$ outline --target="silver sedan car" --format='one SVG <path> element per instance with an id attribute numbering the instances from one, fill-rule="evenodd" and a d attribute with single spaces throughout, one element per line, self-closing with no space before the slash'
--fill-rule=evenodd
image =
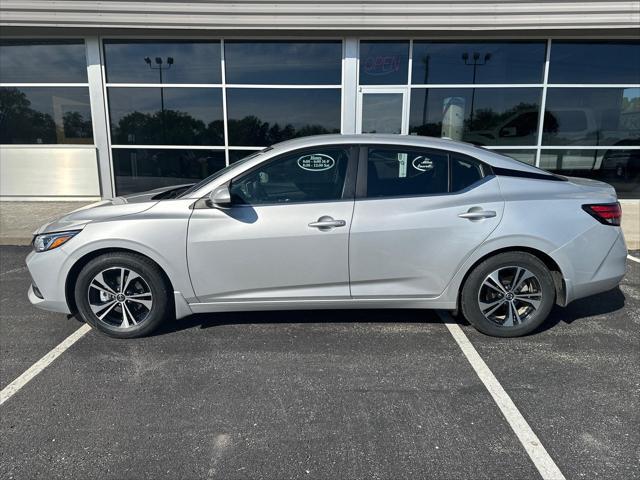
<path id="1" fill-rule="evenodd" d="M 620 226 L 621 211 L 614 189 L 605 183 L 585 179 L 561 177 L 472 145 L 435 138 L 381 135 L 326 135 L 287 141 L 244 158 L 195 185 L 173 187 L 102 201 L 70 213 L 37 229 L 27 264 L 33 280 L 27 296 L 36 307 L 76 315 L 106 334 L 123 339 L 150 334 L 165 320 L 206 312 L 293 309 L 416 308 L 458 310 L 475 328 L 489 335 L 509 337 L 529 333 L 543 322 L 555 304 L 565 306 L 572 301 L 617 287 L 625 272 L 626 246 Z"/>

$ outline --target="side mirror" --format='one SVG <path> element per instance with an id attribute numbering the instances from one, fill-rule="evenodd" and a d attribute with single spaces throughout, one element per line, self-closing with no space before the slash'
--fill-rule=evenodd
<path id="1" fill-rule="evenodd" d="M 229 208 L 231 205 L 231 196 L 230 191 L 228 185 L 221 185 L 213 190 L 209 195 L 207 203 L 210 208 Z"/>

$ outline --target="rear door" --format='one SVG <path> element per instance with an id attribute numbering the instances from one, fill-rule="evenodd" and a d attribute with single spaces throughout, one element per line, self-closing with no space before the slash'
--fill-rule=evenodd
<path id="1" fill-rule="evenodd" d="M 454 152 L 397 146 L 369 146 L 361 149 L 358 177 L 358 185 L 350 238 L 350 261 L 351 293 L 354 298 L 379 297 L 427 297 L 439 295 L 464 261 L 494 230 L 502 217 L 504 205 L 495 176 L 489 174 L 490 170 L 479 161 Z"/>

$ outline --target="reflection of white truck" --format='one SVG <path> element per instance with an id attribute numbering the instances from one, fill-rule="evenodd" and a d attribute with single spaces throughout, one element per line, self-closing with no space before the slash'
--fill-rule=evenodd
<path id="1" fill-rule="evenodd" d="M 612 135 L 608 134 L 605 121 L 604 129 L 600 130 L 593 110 L 588 108 L 557 108 L 545 114 L 545 134 L 551 134 L 557 130 L 561 131 L 556 142 L 570 148 L 562 148 L 542 150 L 539 167 L 550 170 L 598 170 L 602 168 L 616 171 L 616 176 L 628 175 L 627 171 L 635 169 L 635 157 L 600 148 L 596 145 L 587 150 L 571 149 L 569 145 L 591 143 L 625 145 L 625 141 L 608 141 L 607 138 L 615 138 L 618 128 L 622 130 L 634 130 L 629 126 L 640 121 L 640 113 L 625 114 L 621 115 L 615 129 L 611 129 Z M 524 146 L 533 142 L 523 142 L 525 137 L 537 138 L 538 110 L 523 110 L 513 115 L 503 122 L 491 129 L 469 132 L 464 137 L 464 141 L 479 145 Z M 585 138 L 590 140 L 585 142 Z"/>

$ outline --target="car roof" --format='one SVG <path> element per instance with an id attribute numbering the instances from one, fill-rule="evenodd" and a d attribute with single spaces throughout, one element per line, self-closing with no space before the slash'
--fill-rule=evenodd
<path id="1" fill-rule="evenodd" d="M 551 174 L 535 167 L 505 156 L 493 151 L 467 143 L 448 139 L 413 135 L 373 134 L 325 134 L 298 138 L 274 144 L 269 151 L 269 157 L 295 149 L 334 144 L 371 144 L 394 145 L 439 149 L 461 153 L 478 159 L 494 167 L 544 174 Z"/>

